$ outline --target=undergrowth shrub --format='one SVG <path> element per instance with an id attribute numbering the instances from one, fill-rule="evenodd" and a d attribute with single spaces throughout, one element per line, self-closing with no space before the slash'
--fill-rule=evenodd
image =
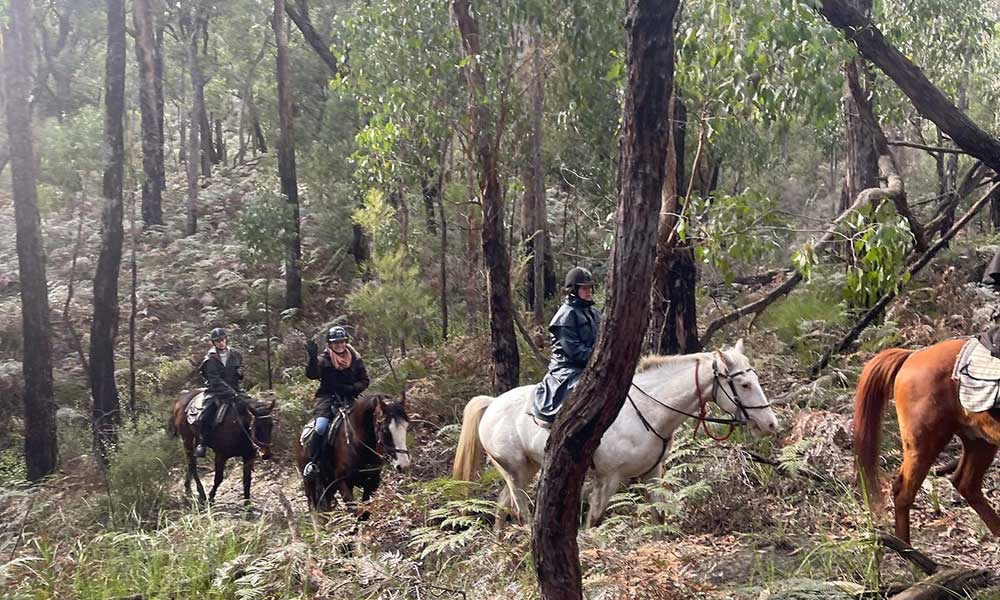
<path id="1" fill-rule="evenodd" d="M 108 472 L 108 483 L 110 487 L 110 502 L 106 505 L 111 513 L 110 517 L 115 520 L 126 514 L 139 525 L 154 521 L 160 510 L 168 506 L 171 495 L 173 480 L 169 475 L 172 468 L 182 463 L 182 453 L 179 441 L 165 432 L 163 420 L 151 415 L 141 418 L 136 424 L 123 427 L 120 431 L 119 443 Z"/>

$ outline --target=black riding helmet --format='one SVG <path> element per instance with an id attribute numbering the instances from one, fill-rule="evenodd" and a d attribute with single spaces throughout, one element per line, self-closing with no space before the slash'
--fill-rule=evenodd
<path id="1" fill-rule="evenodd" d="M 218 327 L 211 330 L 210 335 L 210 340 L 214 342 L 214 341 L 218 341 L 222 339 L 227 338 L 227 333 L 222 327 Z"/>
<path id="2" fill-rule="evenodd" d="M 594 281 L 592 273 L 584 267 L 574 267 L 567 272 L 564 285 L 567 288 L 571 288 L 574 292 L 578 286 L 585 285 L 594 285 Z"/>
<path id="3" fill-rule="evenodd" d="M 346 330 L 343 326 L 334 326 L 329 329 L 327 336 L 327 343 L 338 341 L 346 341 L 350 338 Z"/>

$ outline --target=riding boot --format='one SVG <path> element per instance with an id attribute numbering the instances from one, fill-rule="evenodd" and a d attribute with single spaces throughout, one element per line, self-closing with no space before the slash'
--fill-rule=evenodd
<path id="1" fill-rule="evenodd" d="M 193 453 L 194 457 L 198 458 L 205 457 L 207 453 L 205 442 L 211 430 L 211 424 L 206 415 L 203 415 L 199 434 L 196 440 L 197 444 Z"/>
<path id="2" fill-rule="evenodd" d="M 325 441 L 325 436 L 314 433 L 310 445 L 310 452 L 309 461 L 305 466 L 303 473 L 303 477 L 308 478 L 315 478 L 319 473 L 319 463 Z"/>

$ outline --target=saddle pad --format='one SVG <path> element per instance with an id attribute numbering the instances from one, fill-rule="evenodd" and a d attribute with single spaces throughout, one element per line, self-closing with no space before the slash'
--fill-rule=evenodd
<path id="1" fill-rule="evenodd" d="M 188 404 L 186 410 L 186 414 L 187 422 L 192 425 L 198 422 L 200 416 L 204 409 L 205 393 L 200 391 Z"/>
<path id="2" fill-rule="evenodd" d="M 958 355 L 951 377 L 959 382 L 959 395 L 962 406 L 969 412 L 980 412 L 989 410 L 995 407 L 1000 399 L 1000 359 L 994 358 L 988 349 L 975 338 L 970 338 L 964 345 Z"/>
<path id="3" fill-rule="evenodd" d="M 204 410 L 207 397 L 206 393 L 202 391 L 193 398 L 187 405 L 186 414 L 187 422 L 192 425 L 196 424 L 199 420 Z M 229 405 L 228 401 L 221 404 L 216 412 L 216 417 L 213 425 L 219 425 L 224 419 Z"/>

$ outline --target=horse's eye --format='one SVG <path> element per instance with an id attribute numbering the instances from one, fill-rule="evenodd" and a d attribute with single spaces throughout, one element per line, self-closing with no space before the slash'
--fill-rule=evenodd
<path id="1" fill-rule="evenodd" d="M 742 382 L 741 387 L 745 389 L 750 389 L 751 385 L 748 383 L 743 383 Z"/>

